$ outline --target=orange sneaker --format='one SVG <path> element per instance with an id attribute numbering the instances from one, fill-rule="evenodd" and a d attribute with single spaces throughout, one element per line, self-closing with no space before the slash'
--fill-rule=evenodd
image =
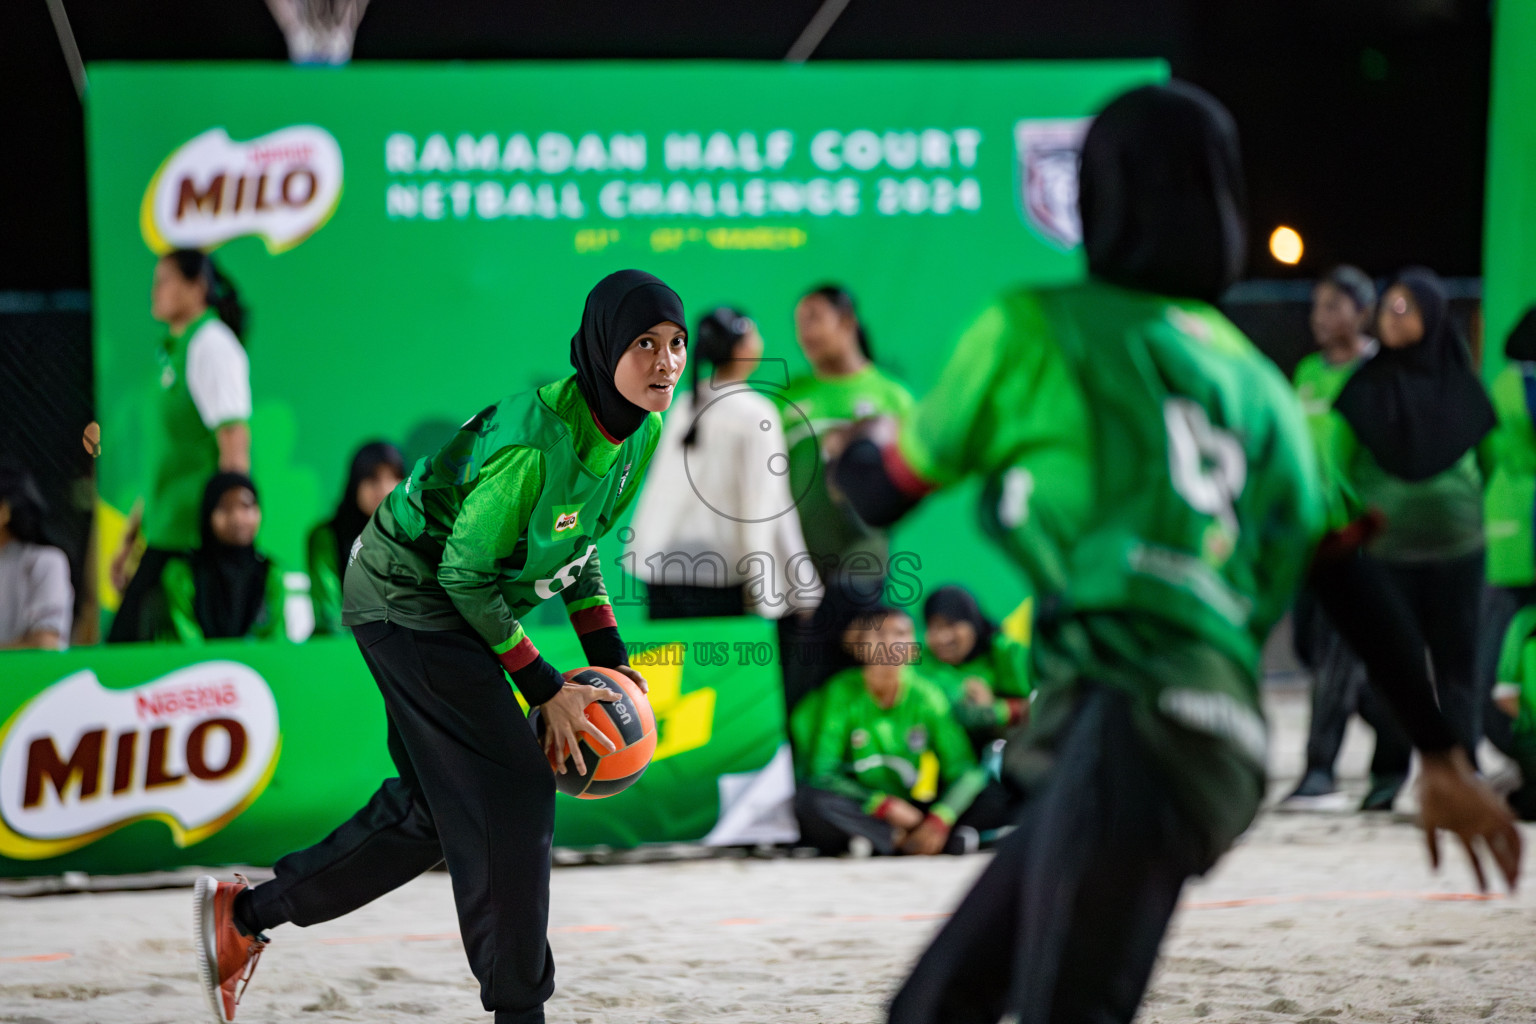
<path id="1" fill-rule="evenodd" d="M 195 883 L 194 908 L 195 941 L 199 977 L 210 1007 L 214 1024 L 227 1024 L 235 1019 L 236 1008 L 269 940 L 265 935 L 250 936 L 242 932 L 236 925 L 233 913 L 235 897 L 248 886 L 248 880 L 237 874 L 235 883 L 220 882 L 210 876 L 200 876 Z"/>

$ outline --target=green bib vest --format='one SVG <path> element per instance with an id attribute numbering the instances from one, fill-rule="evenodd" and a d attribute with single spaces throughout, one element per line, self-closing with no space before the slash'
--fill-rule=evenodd
<path id="1" fill-rule="evenodd" d="M 158 354 L 160 370 L 159 390 L 148 411 L 144 440 L 148 470 L 141 527 L 146 544 L 158 549 L 185 550 L 195 548 L 200 542 L 199 515 L 204 487 L 218 469 L 219 452 L 215 433 L 204 425 L 188 387 L 186 369 L 188 344 L 205 324 L 217 317 L 211 309 L 189 325 L 180 335 L 168 334 Z"/>

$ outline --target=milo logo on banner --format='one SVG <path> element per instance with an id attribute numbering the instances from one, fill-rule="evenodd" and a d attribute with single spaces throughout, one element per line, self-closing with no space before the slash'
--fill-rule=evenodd
<path id="1" fill-rule="evenodd" d="M 148 184 L 140 208 L 141 231 L 146 244 L 158 254 L 178 248 L 213 248 L 239 236 L 259 235 L 273 254 L 295 247 L 324 225 L 335 211 L 342 192 L 343 168 L 340 146 L 329 132 L 314 125 L 296 125 L 244 142 L 232 140 L 223 128 L 209 129 L 172 151 Z"/>
<path id="2" fill-rule="evenodd" d="M 178 847 L 201 842 L 228 824 L 262 793 L 276 768 L 280 746 L 277 706 L 267 682 L 247 665 L 228 661 L 210 661 L 184 668 L 128 690 L 106 689 L 91 670 L 79 671 L 50 686 L 21 708 L 0 731 L 0 856 L 29 861 L 52 857 L 80 848 L 132 822 L 152 818 L 167 824 Z"/>

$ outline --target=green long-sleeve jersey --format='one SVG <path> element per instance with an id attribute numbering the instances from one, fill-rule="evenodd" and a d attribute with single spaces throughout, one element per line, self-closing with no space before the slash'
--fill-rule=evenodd
<path id="1" fill-rule="evenodd" d="M 863 667 L 845 669 L 824 683 L 819 702 L 819 721 L 812 741 L 806 780 L 809 785 L 855 798 L 872 814 L 888 796 L 913 801 L 924 755 L 931 753 L 937 760 L 941 790 L 929 811 L 951 826 L 969 808 L 988 781 L 964 733 L 950 713 L 949 701 L 940 688 L 909 666 L 902 669 L 897 698 L 890 708 L 881 708 L 866 688 Z"/>
<path id="2" fill-rule="evenodd" d="M 572 377 L 504 399 L 473 417 L 439 452 L 418 462 L 406 482 L 395 488 L 375 513 L 353 550 L 344 581 L 344 625 L 386 620 L 424 631 L 472 627 L 499 655 L 526 646 L 529 662 L 538 656 L 519 621 L 532 607 L 560 593 L 578 633 L 614 622 L 595 545 L 631 503 L 659 438 L 660 416 L 652 413 L 630 437 L 616 444 L 603 435 Z"/>
<path id="3" fill-rule="evenodd" d="M 1533 540 L 1533 528 L 1536 524 L 1536 431 L 1533 427 L 1532 408 L 1536 406 L 1536 363 L 1512 361 L 1499 373 L 1490 391 L 1499 424 L 1488 440 L 1490 470 L 1484 498 L 1488 582 L 1500 587 L 1521 587 L 1536 583 L 1536 544 Z"/>
<path id="4" fill-rule="evenodd" d="M 930 654 L 925 655 L 924 668 L 932 670 L 932 678 L 942 686 L 952 703 L 954 715 L 969 735 L 978 740 L 997 739 L 1006 728 L 1023 717 L 1018 703 L 1027 700 L 1033 689 L 1030 673 L 1030 646 L 997 631 L 992 638 L 989 650 L 957 666 L 945 665 Z M 977 704 L 965 699 L 964 682 L 971 677 L 979 678 L 993 691 L 993 700 L 985 704 Z"/>
<path id="5" fill-rule="evenodd" d="M 1450 468 L 1423 481 L 1406 481 L 1384 470 L 1360 441 L 1344 417 L 1335 411 L 1329 438 L 1333 449 L 1324 461 L 1337 476 L 1337 487 L 1351 496 L 1347 504 L 1381 512 L 1385 518 L 1385 530 L 1371 542 L 1370 554 L 1387 561 L 1412 562 L 1456 558 L 1474 553 L 1484 546 L 1483 517 L 1483 477 L 1479 450 L 1469 450 Z"/>
<path id="6" fill-rule="evenodd" d="M 1211 305 L 1091 283 L 1053 289 L 1015 291 L 986 309 L 963 335 L 936 386 L 901 425 L 896 450 L 913 480 L 901 485 L 915 492 L 982 477 L 982 518 L 994 538 L 1025 572 L 1037 597 L 1033 663 L 1039 690 L 1029 730 L 1037 745 L 1050 746 L 1061 734 L 1083 680 L 1116 687 L 1134 698 L 1139 730 L 1181 802 L 1218 851 L 1247 826 L 1262 796 L 1267 738 L 1258 693 L 1259 655 L 1268 632 L 1290 602 L 1324 522 L 1314 447 L 1296 397 L 1278 369 Z"/>
<path id="7" fill-rule="evenodd" d="M 313 636 L 336 635 L 342 631 L 341 615 L 342 609 L 342 567 L 337 564 L 335 533 L 329 523 L 323 523 L 312 529 L 307 541 L 310 594 L 314 618 Z"/>
<path id="8" fill-rule="evenodd" d="M 869 527 L 844 502 L 835 500 L 827 490 L 821 442 L 828 434 L 861 418 L 879 415 L 905 416 L 915 403 L 906 387 L 871 363 L 855 373 L 841 377 L 806 376 L 791 382 L 779 400 L 788 453 L 790 487 L 795 499 L 807 550 L 813 555 L 824 578 L 836 578 L 839 568 L 851 565 L 860 572 L 886 571 L 888 540 L 886 532 Z"/>

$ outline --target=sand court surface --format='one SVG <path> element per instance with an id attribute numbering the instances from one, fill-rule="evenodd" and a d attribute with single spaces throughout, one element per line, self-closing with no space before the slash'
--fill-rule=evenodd
<path id="1" fill-rule="evenodd" d="M 1189 886 L 1140 1021 L 1207 1021 L 1213 1024 L 1536 1021 L 1536 906 L 1527 895 L 1480 897 L 1459 849 L 1449 850 L 1442 874 L 1431 876 L 1418 830 L 1383 816 L 1267 814 L 1211 876 Z M 868 1024 L 882 1019 L 883 1001 L 988 857 L 914 860 L 807 860 L 746 857 L 556 868 L 550 941 L 559 966 L 551 1022 L 806 1022 Z M 12 1024 L 142 1024 L 205 1020 L 192 954 L 190 890 L 160 889 L 0 899 L 0 1021 Z M 306 929 L 278 928 L 237 1020 L 263 1022 L 398 1021 L 487 1022 L 460 946 L 447 875 L 433 872 L 345 919 Z M 1273 699 L 1278 734 L 1276 776 L 1294 772 L 1301 701 L 1282 692 Z M 1346 767 L 1358 768 L 1366 750 L 1352 735 Z"/>

